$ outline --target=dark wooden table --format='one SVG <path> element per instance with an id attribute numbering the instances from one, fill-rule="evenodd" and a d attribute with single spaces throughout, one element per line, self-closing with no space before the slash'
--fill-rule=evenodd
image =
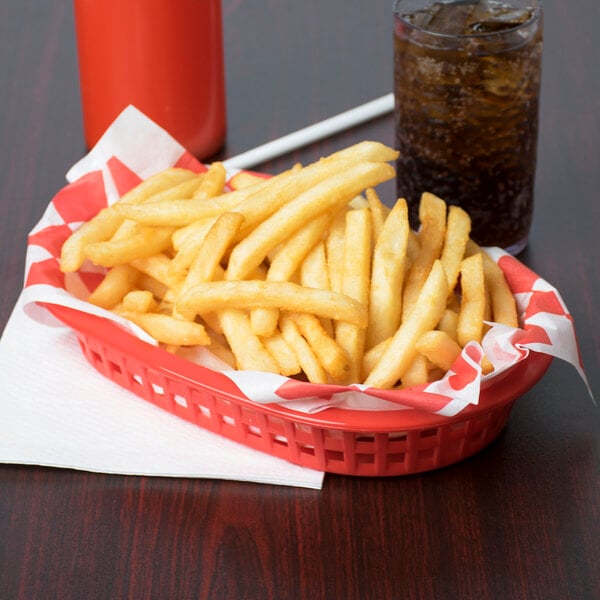
<path id="1" fill-rule="evenodd" d="M 472 459 L 436 472 L 403 478 L 373 479 L 327 476 L 322 491 L 232 482 L 114 476 L 22 466 L 0 465 L 0 595 L 1 599 L 240 598 L 424 598 L 599 599 L 600 593 L 600 415 L 572 367 L 555 360 L 544 380 L 517 402 L 505 432 L 490 447 Z M 224 0 L 229 124 L 228 142 L 222 156 L 231 156 L 256 145 L 391 91 L 392 42 L 391 0 L 270 1 Z M 536 215 L 529 247 L 521 259 L 559 288 L 576 321 L 591 386 L 600 391 L 600 89 L 597 44 L 600 4 L 594 0 L 545 0 L 546 31 Z M 71 5 L 68 0 L 7 0 L 0 6 L 0 276 L 0 324 L 5 324 L 21 288 L 27 234 L 54 193 L 64 184 L 64 172 L 84 153 Z M 393 143 L 392 117 L 385 117 L 261 166 L 265 172 L 276 172 L 299 160 L 306 162 L 364 138 Z"/>

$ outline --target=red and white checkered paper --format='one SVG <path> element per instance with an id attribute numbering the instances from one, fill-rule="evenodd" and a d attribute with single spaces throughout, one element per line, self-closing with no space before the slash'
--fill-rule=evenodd
<path id="1" fill-rule="evenodd" d="M 504 271 L 517 300 L 523 329 L 514 329 L 496 324 L 488 331 L 482 344 L 470 343 L 444 378 L 431 384 L 405 390 L 380 390 L 357 384 L 349 386 L 311 384 L 275 374 L 230 370 L 204 350 L 199 353 L 199 362 L 210 368 L 211 385 L 230 390 L 233 384 L 240 394 L 258 403 L 278 403 L 303 412 L 317 412 L 332 406 L 356 410 L 384 410 L 417 409 L 452 417 L 471 404 L 478 405 L 482 376 L 480 362 L 484 352 L 495 366 L 495 373 L 486 377 L 492 378 L 526 358 L 530 351 L 540 352 L 564 359 L 573 365 L 586 381 L 572 319 L 558 291 L 513 257 L 498 249 L 489 249 L 490 253 Z M 87 303 L 84 299 L 102 278 L 104 270 L 87 263 L 78 273 L 64 275 L 59 268 L 60 247 L 71 232 L 143 179 L 168 167 L 181 166 L 198 172 L 207 169 L 163 130 L 133 107 L 128 107 L 117 119 L 89 154 L 71 168 L 66 176 L 69 183 L 54 196 L 40 222 L 29 235 L 24 295 L 26 311 L 33 318 L 47 325 L 58 325 L 57 321 L 38 302 L 64 305 L 117 321 L 135 335 L 150 343 L 156 343 L 133 324 L 121 320 L 111 313 Z"/>

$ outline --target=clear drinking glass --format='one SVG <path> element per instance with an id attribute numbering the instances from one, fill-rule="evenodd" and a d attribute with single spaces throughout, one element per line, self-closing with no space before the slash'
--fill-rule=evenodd
<path id="1" fill-rule="evenodd" d="M 533 213 L 538 127 L 538 113 L 543 37 L 541 1 L 535 0 L 464 0 L 446 1 L 420 0 L 396 0 L 394 4 L 396 141 L 400 154 L 397 167 L 397 193 L 410 203 L 412 227 L 418 226 L 418 204 L 421 193 L 427 191 L 436 194 L 448 203 L 462 206 L 472 217 L 472 238 L 482 246 L 498 246 L 516 254 L 526 247 Z"/>

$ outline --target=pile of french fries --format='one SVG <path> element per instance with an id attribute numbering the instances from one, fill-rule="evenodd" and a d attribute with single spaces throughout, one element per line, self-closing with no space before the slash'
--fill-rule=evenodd
<path id="1" fill-rule="evenodd" d="M 515 301 L 500 268 L 470 238 L 470 218 L 464 211 L 427 192 L 421 197 L 419 232 L 410 230 L 406 201 L 400 198 L 391 209 L 383 204 L 374 189 L 377 185 L 394 177 L 395 149 L 367 140 L 305 166 L 300 165 L 271 178 L 241 171 L 227 183 L 223 163 L 215 162 L 203 174 L 171 167 L 145 180 L 72 233 L 62 247 L 61 270 L 75 272 L 88 260 L 107 269 L 107 274 L 88 300 L 137 324 L 169 351 L 184 354 L 189 347 L 206 346 L 231 368 L 271 372 L 319 383 L 359 384 L 386 389 L 420 385 L 443 377 L 469 340 L 481 341 L 488 320 L 518 327 Z M 493 369 L 484 358 L 484 372 Z"/>

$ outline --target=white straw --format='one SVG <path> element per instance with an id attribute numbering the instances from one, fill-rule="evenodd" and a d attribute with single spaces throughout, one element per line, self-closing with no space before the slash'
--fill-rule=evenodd
<path id="1" fill-rule="evenodd" d="M 230 158 L 224 161 L 224 167 L 246 169 L 257 165 L 311 143 L 392 111 L 394 107 L 394 97 L 391 93 L 297 131 L 293 132 L 282 137 Z"/>

